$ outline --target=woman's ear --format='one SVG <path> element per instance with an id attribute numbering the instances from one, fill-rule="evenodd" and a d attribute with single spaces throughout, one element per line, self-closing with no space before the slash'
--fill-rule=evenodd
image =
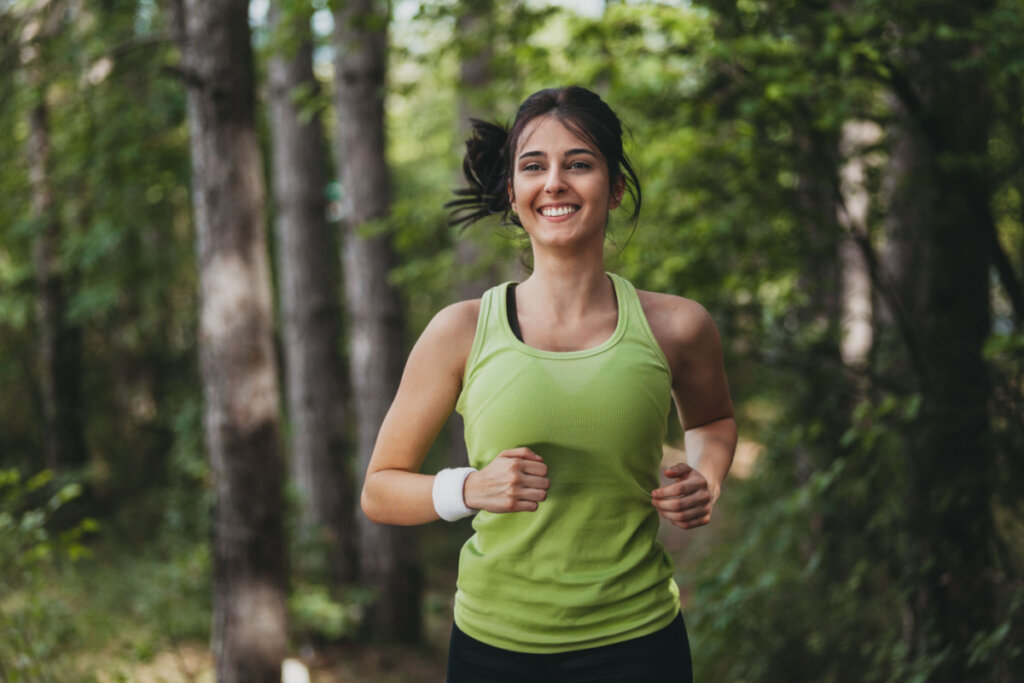
<path id="1" fill-rule="evenodd" d="M 621 203 L 625 190 L 625 176 L 621 173 L 614 183 L 612 188 L 609 208 L 612 209 L 618 208 Z"/>

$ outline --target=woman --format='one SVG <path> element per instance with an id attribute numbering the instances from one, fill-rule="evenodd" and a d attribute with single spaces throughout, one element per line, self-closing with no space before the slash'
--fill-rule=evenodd
<path id="1" fill-rule="evenodd" d="M 471 189 L 460 191 L 455 220 L 467 223 L 498 212 L 529 235 L 534 268 L 525 282 L 498 285 L 480 299 L 453 304 L 436 315 L 413 348 L 394 402 L 380 430 L 362 493 L 362 507 L 370 519 L 384 524 L 418 524 L 475 513 L 474 534 L 461 551 L 448 681 L 691 681 L 690 653 L 670 558 L 656 539 L 659 514 L 684 530 L 707 524 L 734 455 L 736 430 L 716 326 L 701 305 L 680 297 L 634 290 L 630 283 L 603 270 L 603 249 L 609 214 L 630 194 L 636 220 L 642 198 L 636 176 L 623 152 L 621 122 L 596 94 L 578 87 L 539 91 L 524 101 L 510 130 L 476 121 L 463 166 Z M 464 415 L 471 468 L 443 471 L 434 476 L 418 473 L 425 454 L 453 409 Z M 689 461 L 665 470 L 672 483 L 659 487 L 658 470 L 672 396 L 676 400 Z"/>

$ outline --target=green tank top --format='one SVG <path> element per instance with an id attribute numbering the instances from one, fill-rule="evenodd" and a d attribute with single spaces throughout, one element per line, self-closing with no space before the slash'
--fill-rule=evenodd
<path id="1" fill-rule="evenodd" d="M 671 376 L 668 364 L 650 329 L 632 284 L 611 273 L 618 304 L 618 323 L 611 337 L 598 346 L 581 351 L 555 352 L 532 348 L 516 338 L 508 324 L 505 293 L 509 282 L 486 291 L 482 299 L 478 323 L 456 409 L 465 418 L 465 435 L 471 466 L 483 468 L 503 450 L 527 446 L 543 458 L 549 470 L 550 490 L 536 511 L 499 514 L 480 511 L 473 520 L 474 533 L 461 550 L 454 614 L 457 627 L 475 639 L 505 649 L 522 652 L 549 653 L 596 647 L 646 635 L 668 625 L 679 611 L 679 597 L 670 557 L 657 538 L 659 519 L 649 493 L 660 484 L 658 471 L 670 407 Z"/>

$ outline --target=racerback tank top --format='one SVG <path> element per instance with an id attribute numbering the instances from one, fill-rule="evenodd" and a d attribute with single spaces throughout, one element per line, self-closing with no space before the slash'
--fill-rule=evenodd
<path id="1" fill-rule="evenodd" d="M 650 501 L 650 492 L 659 485 L 659 467 L 670 408 L 671 375 L 668 364 L 651 331 L 632 284 L 610 273 L 618 304 L 618 321 L 612 336 L 594 348 L 568 352 L 541 351 L 518 340 L 508 325 L 505 283 L 487 291 L 482 298 L 477 327 L 456 409 L 465 419 L 465 437 L 471 465 L 482 469 L 503 450 L 526 446 L 544 458 L 551 487 L 536 511 L 498 514 L 481 510 L 473 520 L 474 534 L 461 549 L 454 619 L 461 630 L 482 642 L 513 651 L 547 653 L 595 647 L 646 635 L 668 625 L 679 611 L 679 596 L 669 556 L 657 538 L 659 516 Z"/>

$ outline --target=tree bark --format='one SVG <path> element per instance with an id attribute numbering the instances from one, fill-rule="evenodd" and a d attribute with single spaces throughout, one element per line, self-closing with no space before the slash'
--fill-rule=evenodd
<path id="1" fill-rule="evenodd" d="M 873 310 L 871 277 L 867 260 L 855 241 L 859 239 L 869 240 L 869 219 L 871 196 L 866 184 L 868 161 L 863 150 L 880 142 L 882 131 L 877 124 L 867 121 L 848 121 L 843 127 L 840 145 L 840 152 L 844 160 L 840 173 L 840 187 L 841 205 L 837 216 L 846 234 L 840 241 L 839 250 L 841 277 L 842 330 L 841 351 L 843 362 L 848 366 L 859 368 L 866 367 L 873 344 Z"/>
<path id="2" fill-rule="evenodd" d="M 67 321 L 67 268 L 60 258 L 61 224 L 57 215 L 50 175 L 50 136 L 45 80 L 40 62 L 43 47 L 38 40 L 22 48 L 23 64 L 28 84 L 35 92 L 36 100 L 29 112 L 29 134 L 26 148 L 32 197 L 32 214 L 37 226 L 32 247 L 36 289 L 36 325 L 38 329 L 40 392 L 42 398 L 45 466 L 58 472 L 83 467 L 88 459 L 81 413 L 81 370 L 82 338 L 81 327 Z M 37 38 L 44 39 L 54 30 L 54 11 L 46 18 L 40 18 L 46 25 Z"/>
<path id="3" fill-rule="evenodd" d="M 797 479 L 806 484 L 813 473 L 830 464 L 838 451 L 838 439 L 845 429 L 848 393 L 840 380 L 840 325 L 841 313 L 840 294 L 841 272 L 839 258 L 840 229 L 836 213 L 837 137 L 830 131 L 815 130 L 809 125 L 797 138 L 799 173 L 796 196 L 800 228 L 797 248 L 800 255 L 799 285 L 802 298 L 793 308 L 801 334 L 790 341 L 792 354 L 805 360 L 802 385 L 792 396 L 797 414 L 814 417 L 827 425 L 819 439 L 806 441 L 795 449 Z"/>
<path id="4" fill-rule="evenodd" d="M 361 471 L 365 474 L 379 428 L 397 389 L 404 362 L 404 335 L 400 295 L 387 278 L 395 262 L 389 225 L 390 179 L 384 151 L 387 4 L 373 0 L 355 0 L 341 4 L 335 15 L 335 86 L 337 122 L 337 165 L 341 176 L 344 229 L 343 248 L 344 279 L 350 326 L 350 371 L 355 407 L 357 446 Z M 421 635 L 421 588 L 414 529 L 373 524 L 360 513 L 360 557 L 362 578 L 375 588 L 375 599 L 367 617 L 366 632 L 373 638 L 408 642 L 418 641 Z"/>
<path id="5" fill-rule="evenodd" d="M 265 191 L 254 114 L 254 70 L 246 0 L 184 0 L 183 68 L 189 79 L 188 104 L 193 172 L 193 191 L 200 281 L 200 318 L 199 351 L 204 392 L 204 429 L 214 480 L 216 499 L 213 516 L 214 592 L 213 650 L 217 660 L 217 680 L 223 683 L 278 683 L 286 647 L 285 581 L 286 575 L 282 487 L 284 467 L 280 444 L 278 384 L 272 335 L 271 283 L 264 233 Z"/>
<path id="6" fill-rule="evenodd" d="M 285 46 L 270 58 L 268 68 L 276 232 L 278 251 L 278 278 L 291 446 L 290 475 L 299 497 L 299 537 L 311 555 L 328 565 L 330 575 L 338 582 L 355 580 L 354 486 L 345 435 L 346 422 L 339 341 L 340 288 L 336 247 L 326 218 L 328 171 L 325 155 L 328 149 L 318 111 L 302 111 L 311 104 L 295 100 L 299 93 L 313 99 L 320 90 L 312 69 L 313 48 L 308 9 L 299 10 L 277 1 L 270 8 L 271 25 Z"/>
<path id="7" fill-rule="evenodd" d="M 892 214 L 902 237 L 914 237 L 903 246 L 907 269 L 900 279 L 918 344 L 917 379 L 921 396 L 921 416 L 908 435 L 911 447 L 908 461 L 908 566 L 909 611 L 913 616 L 907 636 L 912 658 L 937 661 L 929 681 L 985 680 L 984 663 L 969 664 L 971 638 L 996 626 L 993 543 L 995 530 L 989 498 L 994 487 L 988 416 L 990 385 L 981 349 L 990 329 L 989 294 L 991 257 L 987 229 L 991 222 L 987 150 L 991 112 L 985 74 L 963 65 L 976 48 L 965 40 L 931 38 L 907 51 L 905 58 L 913 83 L 895 72 L 893 84 L 902 106 L 895 109 L 894 143 L 899 154 L 899 181 L 892 198 Z M 950 25 L 966 25 L 958 14 L 965 8 L 948 10 Z"/>
<path id="8" fill-rule="evenodd" d="M 926 165 L 925 160 L 929 152 L 920 135 L 913 127 L 911 118 L 904 105 L 895 97 L 889 97 L 888 101 L 894 116 L 888 130 L 889 144 L 889 160 L 885 170 L 882 186 L 882 195 L 887 208 L 884 226 L 885 238 L 880 255 L 881 269 L 887 282 L 891 284 L 889 296 L 878 299 L 879 320 L 883 323 L 898 323 L 902 320 L 909 325 L 919 318 L 923 300 L 922 284 L 919 280 L 920 273 L 916 268 L 916 258 L 923 235 L 918 233 L 928 227 L 932 207 L 925 178 L 914 173 L 916 166 Z M 917 341 L 916 337 L 910 345 L 916 354 Z"/>
<path id="9" fill-rule="evenodd" d="M 463 0 L 456 23 L 457 37 L 460 47 L 460 69 L 457 90 L 458 139 L 461 144 L 471 133 L 470 118 L 488 118 L 483 106 L 492 77 L 494 21 L 494 0 Z M 456 237 L 455 254 L 457 267 L 456 274 L 456 295 L 459 300 L 479 298 L 495 278 L 493 272 L 482 272 L 480 266 L 481 254 L 485 252 L 482 238 L 475 226 L 471 226 Z M 464 422 L 460 414 L 453 413 L 450 423 L 450 463 L 452 467 L 465 467 L 469 461 L 464 435 Z M 464 182 L 460 173 L 456 179 L 456 186 Z"/>

